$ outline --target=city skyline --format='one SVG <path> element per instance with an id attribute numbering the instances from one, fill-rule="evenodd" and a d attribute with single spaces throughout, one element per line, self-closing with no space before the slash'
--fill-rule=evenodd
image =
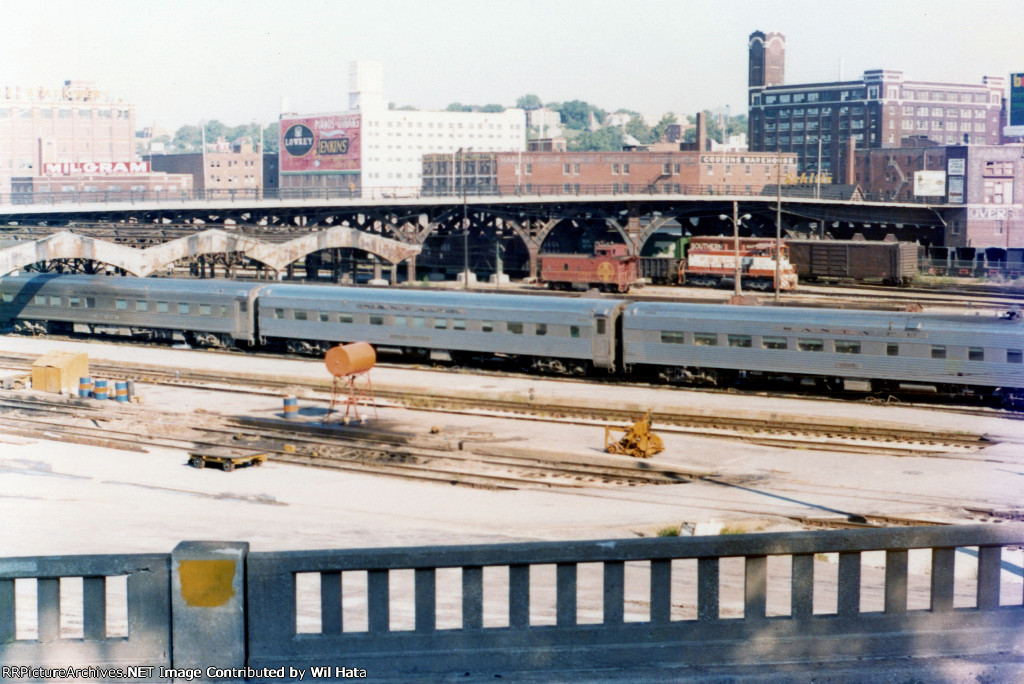
<path id="1" fill-rule="evenodd" d="M 901 69 L 908 79 L 979 83 L 984 75 L 1005 76 L 1024 67 L 1014 56 L 1014 32 L 1024 15 L 1024 5 L 1014 0 L 983 0 L 970 5 L 939 0 L 887 3 L 876 0 L 854 2 L 715 2 L 643 0 L 626 11 L 616 2 L 562 0 L 556 3 L 455 0 L 443 3 L 384 0 L 377 2 L 311 1 L 303 4 L 230 0 L 132 3 L 112 0 L 45 0 L 32 8 L 16 5 L 8 9 L 8 24 L 18 28 L 0 48 L 1 85 L 56 88 L 69 79 L 93 80 L 108 97 L 136 105 L 137 126 L 177 127 L 215 119 L 229 125 L 276 121 L 285 97 L 292 112 L 342 111 L 348 107 L 348 63 L 356 59 L 382 62 L 386 100 L 420 109 L 444 109 L 449 103 L 513 105 L 520 95 L 537 94 L 544 102 L 583 100 L 609 111 L 625 108 L 656 115 L 669 111 L 688 113 L 727 105 L 733 114 L 746 113 L 747 38 L 755 30 L 782 32 L 787 37 L 787 83 L 829 81 L 860 78 L 865 69 Z"/>

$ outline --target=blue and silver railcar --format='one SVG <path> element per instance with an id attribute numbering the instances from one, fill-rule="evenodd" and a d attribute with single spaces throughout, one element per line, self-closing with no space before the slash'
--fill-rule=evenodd
<path id="1" fill-rule="evenodd" d="M 612 370 L 616 367 L 616 320 L 625 303 L 611 300 L 504 295 L 477 293 L 366 289 L 328 286 L 272 285 L 262 290 L 258 302 L 258 325 L 262 342 L 282 344 L 295 353 L 321 353 L 335 344 L 360 341 L 414 355 L 448 354 L 455 360 L 481 355 L 520 359 L 533 368 L 546 372 L 583 373 L 590 367 Z"/>
<path id="2" fill-rule="evenodd" d="M 166 279 L 83 275 L 30 274 L 0 278 L 0 324 L 11 327 L 17 332 L 32 334 L 59 333 L 103 334 L 167 341 L 183 341 L 202 346 L 226 346 L 238 343 L 251 344 L 256 341 L 253 314 L 256 295 L 261 285 L 215 280 Z"/>
<path id="3" fill-rule="evenodd" d="M 889 389 L 966 393 L 1001 394 L 1006 398 L 1021 395 L 1024 387 L 1024 325 L 1019 318 L 792 308 L 744 307 L 659 303 L 637 303 L 627 306 L 622 315 L 623 361 L 627 368 L 650 368 L 669 381 L 720 384 L 742 373 L 791 378 L 801 382 L 858 391 Z"/>

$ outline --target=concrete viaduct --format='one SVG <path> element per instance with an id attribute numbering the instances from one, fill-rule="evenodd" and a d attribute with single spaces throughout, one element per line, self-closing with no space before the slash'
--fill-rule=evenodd
<path id="1" fill-rule="evenodd" d="M 780 205 L 783 235 L 815 233 L 840 238 L 858 232 L 879 239 L 890 232 L 903 239 L 942 244 L 945 222 L 941 205 L 808 197 L 727 195 L 614 194 L 587 193 L 516 196 L 479 195 L 470 197 L 241 199 L 230 197 L 123 202 L 0 206 L 0 242 L 0 275 L 33 263 L 60 260 L 88 260 L 105 263 L 139 276 L 149 275 L 179 260 L 226 254 L 240 255 L 277 272 L 314 251 L 334 248 L 363 250 L 390 268 L 393 282 L 398 264 L 405 263 L 413 279 L 417 260 L 429 238 L 462 236 L 475 241 L 513 240 L 530 275 L 536 276 L 543 243 L 558 230 L 570 235 L 592 228 L 618 235 L 632 253 L 639 253 L 645 242 L 662 227 L 678 224 L 695 235 L 732 234 L 732 222 L 720 220 L 719 215 L 751 214 L 743 225 L 743 235 L 773 236 Z M 461 253 L 448 257 L 461 262 Z"/>

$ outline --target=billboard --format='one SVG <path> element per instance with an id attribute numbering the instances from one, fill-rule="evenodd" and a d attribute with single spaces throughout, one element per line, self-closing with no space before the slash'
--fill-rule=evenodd
<path id="1" fill-rule="evenodd" d="M 914 196 L 942 196 L 946 194 L 946 173 L 943 171 L 916 171 L 914 174 Z"/>
<path id="2" fill-rule="evenodd" d="M 280 173 L 358 173 L 361 167 L 360 160 L 361 147 L 360 134 L 360 114 L 343 114 L 281 119 Z"/>
<path id="3" fill-rule="evenodd" d="M 150 172 L 150 162 L 138 161 L 118 161 L 114 162 L 46 162 L 42 163 L 42 175 L 66 176 L 81 175 L 113 175 L 144 174 Z"/>
<path id="4" fill-rule="evenodd" d="M 1010 75 L 1009 127 L 1024 127 L 1024 73 L 1017 73 Z"/>

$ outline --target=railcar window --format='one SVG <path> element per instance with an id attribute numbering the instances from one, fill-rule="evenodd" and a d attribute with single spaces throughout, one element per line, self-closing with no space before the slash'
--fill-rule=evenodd
<path id="1" fill-rule="evenodd" d="M 542 323 L 537 323 L 535 329 L 535 334 L 538 336 L 543 336 L 547 334 L 547 325 Z"/>
<path id="2" fill-rule="evenodd" d="M 404 316 L 394 316 L 394 327 L 407 327 L 407 318 Z"/>
<path id="3" fill-rule="evenodd" d="M 1015 363 L 1019 364 L 1024 362 L 1024 353 L 1022 353 L 1022 350 L 1007 350 L 1007 363 Z"/>
<path id="4" fill-rule="evenodd" d="M 887 356 L 899 356 L 899 345 L 890 343 L 891 344 L 887 344 L 886 350 Z"/>
<path id="5" fill-rule="evenodd" d="M 492 321 L 481 321 L 481 331 L 487 333 L 494 332 L 494 325 Z"/>
<path id="6" fill-rule="evenodd" d="M 711 333 L 694 333 L 693 337 L 694 339 L 694 345 L 701 346 L 717 346 L 718 342 L 718 338 L 717 334 Z"/>
<path id="7" fill-rule="evenodd" d="M 762 345 L 764 349 L 777 350 L 786 350 L 788 347 L 788 341 L 786 337 L 764 336 L 762 339 Z"/>
<path id="8" fill-rule="evenodd" d="M 318 318 L 319 322 L 329 322 L 329 316 L 328 312 L 320 311 L 318 313 Z"/>
<path id="9" fill-rule="evenodd" d="M 45 305 L 46 303 L 46 296 L 44 295 L 36 295 L 34 299 L 35 299 L 35 304 L 38 305 Z"/>
<path id="10" fill-rule="evenodd" d="M 69 307 L 74 308 L 81 308 L 81 300 L 79 297 L 71 296 L 69 298 Z"/>
<path id="11" fill-rule="evenodd" d="M 580 328 L 577 326 L 570 326 L 570 338 L 580 338 Z"/>
<path id="12" fill-rule="evenodd" d="M 208 316 L 212 315 L 211 305 L 207 304 L 200 304 L 199 313 L 202 316 Z"/>
<path id="13" fill-rule="evenodd" d="M 507 322 L 507 328 L 508 332 L 512 334 L 523 334 L 523 324 L 516 322 Z"/>
<path id="14" fill-rule="evenodd" d="M 452 319 L 452 330 L 466 330 L 466 319 Z"/>
<path id="15" fill-rule="evenodd" d="M 11 293 L 2 293 L 2 301 L 8 303 L 9 303 L 13 301 L 13 294 Z"/>
<path id="16" fill-rule="evenodd" d="M 946 359 L 946 347 L 941 345 L 933 345 L 931 348 L 931 359 Z"/>
<path id="17" fill-rule="evenodd" d="M 220 316 L 222 317 L 226 317 L 227 315 L 227 306 L 223 304 L 220 308 Z"/>
<path id="18" fill-rule="evenodd" d="M 670 344 L 684 344 L 684 336 L 682 332 L 661 331 L 660 336 L 661 343 Z"/>
<path id="19" fill-rule="evenodd" d="M 165 313 L 169 312 L 169 304 L 166 302 L 157 302 L 157 313 Z"/>
<path id="20" fill-rule="evenodd" d="M 296 320 L 303 321 L 307 320 L 307 312 L 304 310 L 295 310 L 293 313 L 293 319 Z"/>
<path id="21" fill-rule="evenodd" d="M 178 313 L 182 315 L 188 315 L 190 311 L 190 307 L 188 303 L 178 303 Z"/>
<path id="22" fill-rule="evenodd" d="M 55 306 L 61 306 L 61 296 L 55 296 L 51 295 L 49 298 L 50 305 Z"/>
<path id="23" fill-rule="evenodd" d="M 384 326 L 384 316 L 372 316 L 372 314 L 369 318 L 370 325 L 380 326 Z"/>
<path id="24" fill-rule="evenodd" d="M 248 302 L 245 300 L 243 300 L 239 302 L 239 311 L 242 313 L 246 313 L 248 308 L 247 306 Z"/>
<path id="25" fill-rule="evenodd" d="M 410 320 L 411 327 L 416 328 L 426 328 L 425 317 L 412 317 Z"/>
<path id="26" fill-rule="evenodd" d="M 970 347 L 968 351 L 968 361 L 984 361 L 984 348 Z"/>
<path id="27" fill-rule="evenodd" d="M 278 319 L 284 319 L 284 310 L 279 308 L 275 308 L 274 311 L 273 318 Z"/>
<path id="28" fill-rule="evenodd" d="M 448 325 L 447 319 L 441 318 L 434 318 L 434 329 L 447 329 Z"/>
<path id="29" fill-rule="evenodd" d="M 115 299 L 115 310 L 127 310 L 127 299 Z"/>
<path id="30" fill-rule="evenodd" d="M 346 313 L 340 313 L 338 319 L 338 323 L 345 323 L 349 324 L 353 323 L 353 315 Z"/>
<path id="31" fill-rule="evenodd" d="M 839 340 L 835 340 L 835 353 L 854 354 L 861 354 L 861 344 L 859 341 Z"/>
<path id="32" fill-rule="evenodd" d="M 728 335 L 728 346 L 733 347 L 750 348 L 752 345 L 752 337 L 749 335 Z"/>
<path id="33" fill-rule="evenodd" d="M 797 340 L 798 350 L 803 351 L 820 352 L 824 351 L 824 344 L 822 339 L 816 339 L 801 338 Z"/>
<path id="34" fill-rule="evenodd" d="M 86 297 L 84 301 L 85 307 L 86 308 L 95 308 L 95 298 L 93 297 Z"/>

